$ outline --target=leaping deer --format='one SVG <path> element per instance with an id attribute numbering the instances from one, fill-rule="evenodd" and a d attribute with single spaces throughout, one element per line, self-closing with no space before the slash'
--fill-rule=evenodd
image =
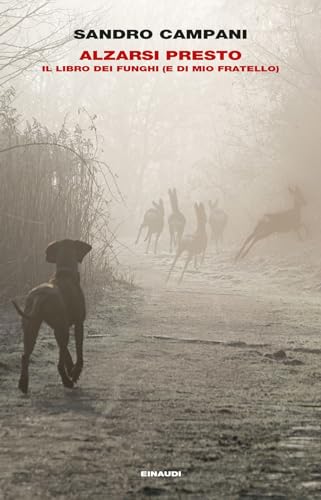
<path id="1" fill-rule="evenodd" d="M 197 262 L 197 256 L 201 254 L 201 264 L 204 260 L 207 243 L 206 225 L 207 219 L 204 206 L 201 202 L 200 204 L 195 203 L 194 207 L 195 209 L 197 220 L 197 226 L 196 230 L 194 234 L 190 235 L 183 236 L 178 246 L 175 258 L 169 271 L 166 282 L 168 281 L 178 259 L 183 252 L 187 252 L 187 258 L 180 278 L 179 283 L 181 283 L 188 265 L 192 258 L 194 257 L 194 265 L 196 268 Z"/>
<path id="2" fill-rule="evenodd" d="M 223 210 L 218 207 L 218 200 L 216 200 L 214 204 L 210 199 L 209 204 L 210 213 L 209 216 L 209 225 L 211 228 L 211 240 L 215 242 L 217 252 L 220 243 L 222 243 L 224 231 L 227 224 L 228 218 L 227 214 Z"/>
<path id="3" fill-rule="evenodd" d="M 173 247 L 178 246 L 181 240 L 183 235 L 186 222 L 185 216 L 183 214 L 179 209 L 176 188 L 168 190 L 172 212 L 168 219 L 170 238 L 170 254 L 172 251 Z"/>
<path id="4" fill-rule="evenodd" d="M 148 241 L 146 251 L 148 253 L 151 241 L 152 235 L 155 234 L 154 254 L 158 253 L 157 252 L 157 247 L 159 238 L 163 230 L 164 224 L 164 207 L 163 200 L 159 198 L 159 203 L 153 201 L 153 208 L 148 209 L 145 213 L 143 221 L 139 229 L 138 235 L 135 243 L 138 244 L 140 237 L 142 231 L 145 226 L 148 230 L 144 241 Z"/>
<path id="5" fill-rule="evenodd" d="M 306 202 L 300 189 L 297 187 L 288 187 L 289 191 L 293 198 L 294 204 L 293 208 L 285 211 L 265 214 L 261 220 L 257 224 L 254 230 L 246 240 L 237 255 L 235 260 L 245 257 L 253 246 L 259 241 L 269 236 L 274 233 L 285 233 L 295 231 L 301 240 L 300 228 L 304 227 L 307 234 L 307 229 L 301 219 L 301 213 L 302 207 L 306 205 Z"/>

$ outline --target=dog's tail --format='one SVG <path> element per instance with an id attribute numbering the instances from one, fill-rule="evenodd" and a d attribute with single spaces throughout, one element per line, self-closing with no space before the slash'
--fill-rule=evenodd
<path id="1" fill-rule="evenodd" d="M 11 301 L 16 310 L 19 315 L 25 319 L 26 319 L 30 320 L 31 318 L 32 317 L 23 312 L 14 300 Z"/>

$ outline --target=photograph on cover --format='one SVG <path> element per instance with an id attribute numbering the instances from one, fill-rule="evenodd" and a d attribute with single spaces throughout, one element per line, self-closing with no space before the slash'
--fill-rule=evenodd
<path id="1" fill-rule="evenodd" d="M 0 500 L 141 500 L 149 498 L 202 500 L 321 499 L 321 257 L 321 84 L 321 6 L 319 0 L 175 0 L 109 0 L 4 0 L 0 2 L 0 432 Z"/>

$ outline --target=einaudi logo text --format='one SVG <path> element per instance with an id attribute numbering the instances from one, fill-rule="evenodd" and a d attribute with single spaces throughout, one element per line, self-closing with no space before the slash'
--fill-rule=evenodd
<path id="1" fill-rule="evenodd" d="M 181 471 L 177 471 L 173 470 L 175 471 L 141 471 L 140 473 L 141 477 L 180 477 L 182 476 L 182 472 Z"/>

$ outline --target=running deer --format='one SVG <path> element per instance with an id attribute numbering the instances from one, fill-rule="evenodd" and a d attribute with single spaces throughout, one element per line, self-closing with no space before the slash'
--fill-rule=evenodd
<path id="1" fill-rule="evenodd" d="M 194 257 L 194 266 L 197 267 L 197 256 L 201 254 L 201 263 L 203 263 L 207 246 L 207 240 L 206 225 L 207 219 L 205 209 L 202 203 L 198 204 L 196 202 L 194 206 L 197 220 L 197 226 L 196 230 L 194 234 L 190 235 L 183 236 L 177 247 L 176 255 L 173 262 L 167 277 L 167 281 L 168 281 L 177 261 L 182 254 L 182 253 L 187 252 L 187 258 L 180 278 L 179 283 L 181 283 L 188 265 L 192 258 Z"/>
<path id="2" fill-rule="evenodd" d="M 140 237 L 142 231 L 145 226 L 148 230 L 144 241 L 147 241 L 146 253 L 148 253 L 153 233 L 155 236 L 154 253 L 157 254 L 157 247 L 159 238 L 163 230 L 164 224 L 164 207 L 163 200 L 159 198 L 159 203 L 153 201 L 153 208 L 148 209 L 145 213 L 143 221 L 139 229 L 138 235 L 136 240 L 136 244 L 138 244 Z"/>
<path id="3" fill-rule="evenodd" d="M 211 240 L 215 242 L 217 252 L 220 243 L 221 244 L 223 240 L 223 235 L 227 224 L 228 218 L 227 214 L 223 210 L 218 207 L 218 199 L 215 202 L 209 201 L 209 208 L 210 212 L 209 217 L 209 225 L 211 229 Z"/>
<path id="4" fill-rule="evenodd" d="M 173 248 L 178 246 L 182 238 L 186 222 L 186 220 L 183 214 L 179 209 L 176 188 L 168 190 L 172 212 L 168 219 L 170 238 L 170 254 Z"/>
<path id="5" fill-rule="evenodd" d="M 236 260 L 243 258 L 247 255 L 252 247 L 259 241 L 275 233 L 287 233 L 293 231 L 297 233 L 299 238 L 302 239 L 300 232 L 300 228 L 304 228 L 307 235 L 307 229 L 301 219 L 301 211 L 306 202 L 300 189 L 297 187 L 288 187 L 289 191 L 293 198 L 294 204 L 293 208 L 279 212 L 265 214 L 262 219 L 259 220 L 254 230 L 245 241 L 236 257 Z"/>

